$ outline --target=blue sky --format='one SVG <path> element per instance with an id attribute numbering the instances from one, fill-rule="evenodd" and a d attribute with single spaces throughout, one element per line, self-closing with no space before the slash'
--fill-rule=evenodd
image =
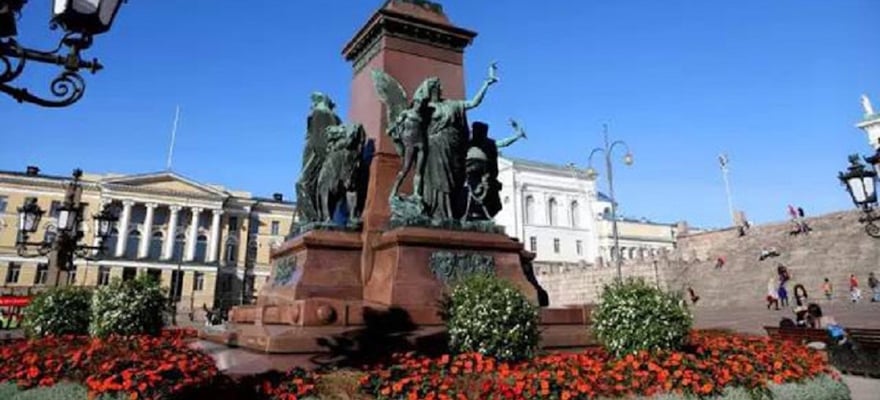
<path id="1" fill-rule="evenodd" d="M 505 122 L 510 115 L 522 121 L 529 133 L 529 144 L 511 146 L 506 155 L 585 166 L 590 149 L 600 144 L 602 123 L 609 122 L 612 137 L 628 141 L 636 159 L 632 168 L 617 164 L 615 182 L 622 214 L 670 222 L 685 219 L 697 226 L 724 226 L 729 220 L 717 154 L 729 153 L 734 203 L 756 223 L 784 219 L 788 203 L 800 205 L 812 214 L 853 207 L 835 178 L 850 153 L 870 151 L 864 134 L 853 126 L 862 115 L 858 97 L 864 91 L 880 102 L 880 0 L 606 1 L 481 1 L 449 0 L 442 3 L 453 22 L 480 33 L 466 54 L 467 92 L 474 92 L 491 60 L 499 60 L 501 81 L 470 119 L 493 123 L 495 136 L 506 136 Z M 173 169 L 196 180 L 247 190 L 261 196 L 280 191 L 291 197 L 299 166 L 309 92 L 323 90 L 335 99 L 343 116 L 347 113 L 351 68 L 339 55 L 344 44 L 382 2 L 353 0 L 231 2 L 212 0 L 130 1 L 122 10 L 112 31 L 98 38 L 87 56 L 100 58 L 107 68 L 89 79 L 86 97 L 74 107 L 52 111 L 0 98 L 0 168 L 20 170 L 32 163 L 53 174 L 67 174 L 74 166 L 97 172 L 138 173 L 164 169 L 175 105 L 181 105 L 182 113 Z M 30 1 L 19 24 L 20 41 L 33 47 L 52 48 L 59 33 L 47 30 L 48 1 Z M 40 90 L 55 69 L 32 64 L 21 82 L 32 90 Z"/>

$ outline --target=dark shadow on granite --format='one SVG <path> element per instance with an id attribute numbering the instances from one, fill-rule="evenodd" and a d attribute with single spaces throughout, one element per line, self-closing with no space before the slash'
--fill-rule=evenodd
<path id="1" fill-rule="evenodd" d="M 378 310 L 367 308 L 364 312 L 364 327 L 327 338 L 318 338 L 318 344 L 326 348 L 328 353 L 316 355 L 309 360 L 320 367 L 357 367 L 387 364 L 393 354 L 413 351 L 425 355 L 441 354 L 446 352 L 446 334 L 420 335 L 416 337 L 415 332 L 418 328 L 412 321 L 408 312 L 401 308 L 393 308 L 386 310 Z"/>

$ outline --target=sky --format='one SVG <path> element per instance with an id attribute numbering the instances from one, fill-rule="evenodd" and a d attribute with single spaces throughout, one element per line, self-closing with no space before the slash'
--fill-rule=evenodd
<path id="1" fill-rule="evenodd" d="M 880 0 L 742 0 L 496 1 L 449 0 L 441 2 L 453 23 L 480 33 L 465 54 L 466 88 L 470 95 L 478 88 L 491 61 L 498 61 L 500 81 L 468 118 L 489 122 L 496 137 L 508 136 L 506 121 L 513 116 L 529 131 L 528 141 L 504 150 L 510 156 L 586 167 L 590 150 L 601 144 L 602 123 L 608 123 L 611 138 L 627 141 L 636 162 L 628 168 L 622 162 L 623 152 L 615 153 L 615 190 L 622 215 L 666 222 L 686 220 L 694 227 L 722 227 L 731 223 L 717 155 L 728 153 L 733 203 L 755 223 L 786 219 L 786 205 L 793 204 L 814 215 L 854 207 L 835 176 L 846 167 L 847 154 L 871 152 L 864 133 L 854 126 L 862 117 L 859 95 L 866 93 L 880 106 Z M 299 172 L 310 93 L 318 89 L 333 96 L 341 116 L 347 115 L 352 68 L 341 56 L 342 47 L 383 2 L 377 0 L 269 1 L 157 0 L 125 3 L 111 31 L 98 37 L 85 56 L 99 58 L 107 69 L 87 78 L 86 96 L 73 107 L 51 110 L 0 98 L 0 170 L 22 170 L 28 165 L 38 165 L 47 174 L 65 175 L 76 166 L 90 172 L 141 173 L 165 170 L 175 107 L 180 106 L 181 114 L 172 169 L 189 178 L 267 196 L 279 191 L 290 198 Z M 28 2 L 19 24 L 19 42 L 35 48 L 54 48 L 61 32 L 48 30 L 49 1 Z M 58 69 L 32 63 L 17 84 L 41 92 Z"/>

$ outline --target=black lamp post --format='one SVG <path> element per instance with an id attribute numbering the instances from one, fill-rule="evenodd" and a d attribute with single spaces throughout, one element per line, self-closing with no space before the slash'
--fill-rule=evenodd
<path id="1" fill-rule="evenodd" d="M 57 279 L 61 272 L 67 272 L 72 269 L 74 258 L 97 259 L 104 255 L 105 249 L 103 245 L 118 218 L 108 205 L 98 214 L 92 216 L 96 223 L 97 236 L 100 240 L 98 247 L 79 244 L 84 235 L 81 229 L 83 218 L 83 206 L 81 202 L 82 187 L 80 183 L 82 171 L 78 169 L 73 172 L 73 180 L 67 185 L 64 203 L 59 210 L 57 225 L 57 232 L 50 238 L 41 242 L 29 242 L 29 236 L 37 231 L 40 222 L 45 212 L 39 207 L 35 198 L 28 199 L 23 206 L 18 209 L 19 215 L 18 239 L 16 245 L 18 254 L 23 257 L 33 257 L 49 255 L 54 252 L 49 258 L 49 269 L 56 271 L 56 286 L 64 280 Z"/>
<path id="2" fill-rule="evenodd" d="M 7 94 L 19 102 L 31 103 L 46 107 L 64 107 L 76 103 L 85 92 L 85 81 L 79 73 L 80 69 L 95 73 L 104 67 L 95 59 L 91 61 L 82 59 L 80 53 L 92 45 L 94 36 L 108 31 L 121 5 L 126 0 L 52 0 L 52 9 L 51 28 L 60 27 L 66 32 L 59 44 L 54 50 L 48 51 L 33 50 L 20 45 L 15 38 L 17 34 L 16 19 L 27 0 L 0 0 L 0 92 Z M 49 88 L 54 99 L 47 99 L 31 93 L 26 89 L 12 86 L 11 82 L 21 75 L 28 61 L 57 65 L 63 67 L 63 71 L 50 83 Z"/>
<path id="3" fill-rule="evenodd" d="M 877 207 L 877 189 L 876 187 L 878 172 L 866 168 L 860 160 L 858 155 L 849 155 L 850 166 L 846 172 L 840 172 L 838 176 L 840 180 L 846 187 L 851 196 L 853 203 L 866 214 L 858 220 L 865 225 L 866 233 L 870 236 L 876 238 L 880 238 L 880 226 L 877 225 L 876 221 L 880 220 L 880 216 L 875 212 Z M 878 165 L 878 155 L 874 155 L 873 157 L 865 158 L 866 161 L 873 164 L 876 169 L 880 170 L 880 165 Z"/>

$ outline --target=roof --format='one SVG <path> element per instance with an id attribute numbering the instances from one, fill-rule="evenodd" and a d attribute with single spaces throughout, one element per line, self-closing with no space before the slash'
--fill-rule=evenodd
<path id="1" fill-rule="evenodd" d="M 562 165 L 546 162 L 513 157 L 508 157 L 502 156 L 501 159 L 504 159 L 510 162 L 515 166 L 523 166 L 529 168 L 539 169 L 569 176 L 574 172 L 577 174 L 578 178 L 585 179 L 589 179 L 587 176 L 586 170 L 575 167 L 571 164 Z M 607 195 L 601 192 L 597 191 L 597 200 L 605 202 L 612 202 L 611 198 Z"/>

